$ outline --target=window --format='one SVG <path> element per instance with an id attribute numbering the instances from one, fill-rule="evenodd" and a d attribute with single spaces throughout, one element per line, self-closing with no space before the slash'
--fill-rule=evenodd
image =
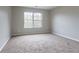
<path id="1" fill-rule="evenodd" d="M 42 13 L 38 13 L 28 12 L 24 12 L 24 28 L 38 28 L 42 27 Z"/>

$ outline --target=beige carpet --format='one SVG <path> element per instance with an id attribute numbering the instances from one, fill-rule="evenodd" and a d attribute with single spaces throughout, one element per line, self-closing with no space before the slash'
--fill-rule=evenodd
<path id="1" fill-rule="evenodd" d="M 6 45 L 1 52 L 2 53 L 56 53 L 54 52 L 60 53 L 75 52 L 79 52 L 79 42 L 74 41 L 69 39 L 63 38 L 59 36 L 48 34 L 40 34 L 36 35 L 30 35 L 20 36 L 14 37 L 10 40 L 9 41 Z"/>

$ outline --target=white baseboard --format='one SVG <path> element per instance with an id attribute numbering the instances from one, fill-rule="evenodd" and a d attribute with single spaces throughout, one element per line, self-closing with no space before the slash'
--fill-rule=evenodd
<path id="1" fill-rule="evenodd" d="M 11 38 L 7 39 L 7 40 L 0 49 L 1 52 L 2 50 L 9 40 Z"/>
<path id="2" fill-rule="evenodd" d="M 12 34 L 12 36 L 18 36 L 25 35 L 29 35 L 40 34 L 49 34 L 51 32 L 46 32 L 48 33 L 38 33 L 26 34 Z"/>
<path id="3" fill-rule="evenodd" d="M 53 33 L 53 34 L 66 38 L 79 42 L 79 40 L 74 38 L 69 37 L 58 33 Z"/>

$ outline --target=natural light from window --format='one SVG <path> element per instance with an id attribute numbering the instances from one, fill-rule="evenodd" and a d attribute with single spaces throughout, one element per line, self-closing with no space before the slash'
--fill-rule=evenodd
<path id="1" fill-rule="evenodd" d="M 42 13 L 38 13 L 30 12 L 24 12 L 24 28 L 41 28 L 42 26 Z"/>

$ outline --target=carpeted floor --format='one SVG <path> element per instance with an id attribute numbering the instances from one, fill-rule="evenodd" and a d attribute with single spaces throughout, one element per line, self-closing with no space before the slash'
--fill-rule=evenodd
<path id="1" fill-rule="evenodd" d="M 76 53 L 77 52 L 78 54 L 79 50 L 79 42 L 74 41 L 69 39 L 63 38 L 62 37 L 50 34 L 39 34 L 37 35 L 27 35 L 14 37 L 10 40 L 8 42 L 1 52 L 2 53 Z"/>

